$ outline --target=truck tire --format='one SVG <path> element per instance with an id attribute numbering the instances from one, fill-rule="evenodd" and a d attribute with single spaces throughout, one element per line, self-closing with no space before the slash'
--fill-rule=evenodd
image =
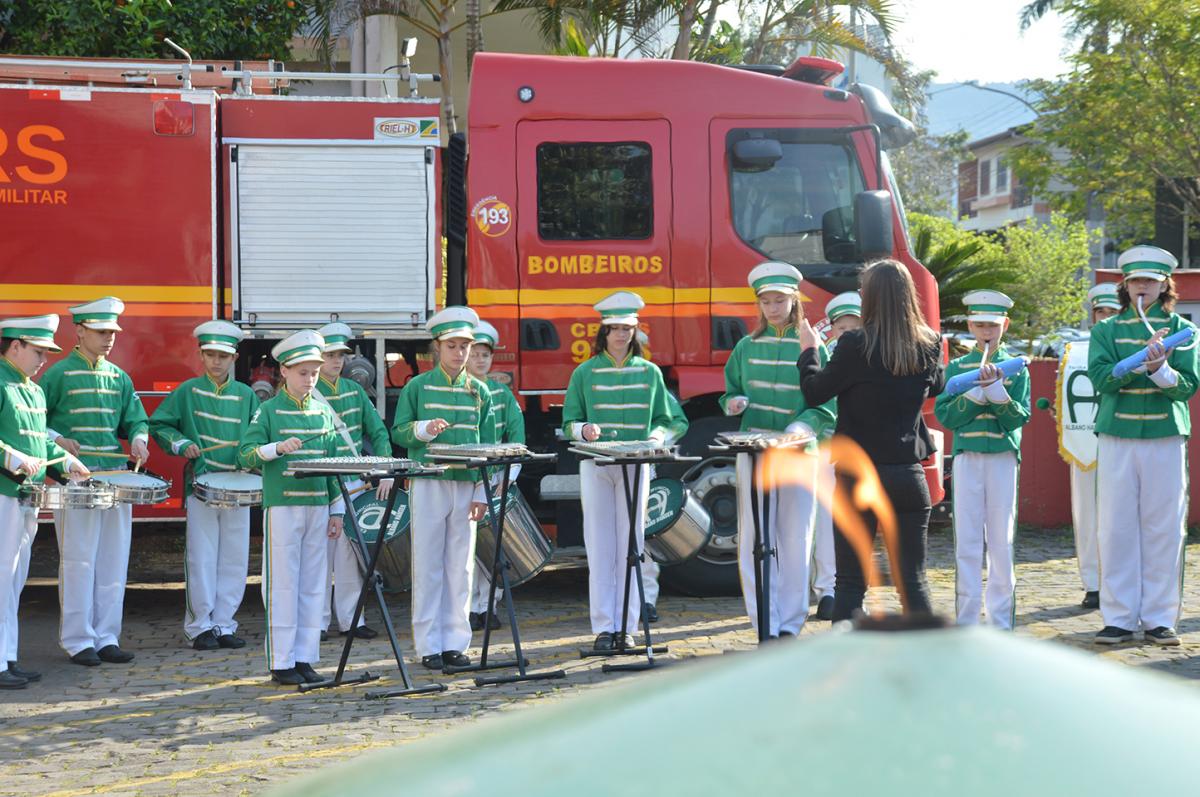
<path id="1" fill-rule="evenodd" d="M 693 466 L 687 474 L 686 483 L 708 511 L 713 520 L 714 533 L 708 545 L 696 557 L 682 564 L 661 569 L 660 580 L 663 585 L 676 592 L 699 597 L 740 595 L 741 590 L 737 564 L 736 480 L 732 458 L 712 456 L 708 448 L 718 432 L 737 429 L 737 419 L 720 416 L 708 416 L 692 420 L 688 432 L 680 443 L 680 451 L 687 455 L 708 457 L 704 461 Z"/>

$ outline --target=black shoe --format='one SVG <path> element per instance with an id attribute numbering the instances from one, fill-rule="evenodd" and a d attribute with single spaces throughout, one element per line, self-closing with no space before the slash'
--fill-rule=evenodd
<path id="1" fill-rule="evenodd" d="M 324 642 L 328 641 L 328 636 L 327 631 L 322 630 L 320 634 L 320 642 Z"/>
<path id="2" fill-rule="evenodd" d="M 352 632 L 341 631 L 341 636 L 345 637 L 353 633 L 354 637 L 362 639 L 372 639 L 378 636 L 378 632 L 367 626 L 363 625 L 358 627 Z"/>
<path id="3" fill-rule="evenodd" d="M 24 670 L 18 667 L 18 662 L 10 660 L 7 664 L 7 671 L 17 677 L 22 678 L 29 682 L 39 681 L 43 676 L 40 672 Z"/>
<path id="4" fill-rule="evenodd" d="M 501 619 L 493 612 L 488 615 L 488 625 L 490 630 L 499 630 L 502 626 Z"/>
<path id="5" fill-rule="evenodd" d="M 232 634 L 223 634 L 217 637 L 217 641 L 220 648 L 237 649 L 245 647 L 246 643 L 244 639 Z"/>
<path id="6" fill-rule="evenodd" d="M 637 647 L 637 643 L 633 635 L 626 633 L 622 640 L 622 636 L 619 632 L 613 634 L 613 647 L 617 650 L 624 650 Z"/>
<path id="7" fill-rule="evenodd" d="M 309 683 L 317 683 L 326 679 L 315 671 L 311 664 L 303 662 L 297 662 L 294 669 L 296 673 L 300 675 L 304 682 Z"/>
<path id="8" fill-rule="evenodd" d="M 307 682 L 294 666 L 293 668 L 271 670 L 271 674 L 272 680 L 280 684 L 287 685 L 299 685 Z"/>
<path id="9" fill-rule="evenodd" d="M 20 689 L 25 688 L 28 683 L 27 679 L 18 676 L 8 671 L 0 672 L 0 689 Z"/>
<path id="10" fill-rule="evenodd" d="M 599 652 L 608 652 L 614 650 L 614 643 L 613 639 L 614 635 L 610 632 L 603 632 L 598 634 L 594 642 L 593 650 Z"/>
<path id="11" fill-rule="evenodd" d="M 1174 628 L 1165 626 L 1161 626 L 1144 632 L 1144 636 L 1146 640 L 1160 646 L 1177 646 L 1181 645 L 1181 640 Z"/>
<path id="12" fill-rule="evenodd" d="M 97 651 L 97 655 L 100 660 L 107 663 L 127 663 L 132 662 L 135 657 L 133 653 L 123 650 L 114 644 L 103 647 Z"/>
<path id="13" fill-rule="evenodd" d="M 470 659 L 460 651 L 445 651 L 440 655 L 444 666 L 465 667 L 471 664 Z"/>
<path id="14" fill-rule="evenodd" d="M 650 603 L 644 603 L 644 611 L 648 622 L 655 623 L 659 621 L 659 615 L 655 605 Z"/>
<path id="15" fill-rule="evenodd" d="M 1100 605 L 1099 591 L 1087 591 L 1080 605 L 1083 609 L 1097 609 Z"/>
<path id="16" fill-rule="evenodd" d="M 426 656 L 421 659 L 421 664 L 426 668 L 432 670 L 442 670 L 444 665 L 441 653 Z"/>
<path id="17" fill-rule="evenodd" d="M 469 612 L 469 621 L 470 627 L 473 632 L 483 630 L 484 624 L 483 617 L 483 613 L 477 612 Z"/>
<path id="18" fill-rule="evenodd" d="M 192 642 L 193 649 L 199 651 L 208 651 L 218 649 L 220 646 L 216 633 L 211 629 L 201 633 L 194 638 Z"/>
<path id="19" fill-rule="evenodd" d="M 816 619 L 824 621 L 831 621 L 832 619 L 834 604 L 834 595 L 825 595 L 819 600 L 815 615 Z"/>
<path id="20" fill-rule="evenodd" d="M 84 666 L 99 666 L 102 662 L 94 648 L 89 647 L 71 656 L 70 659 L 73 663 Z"/>
<path id="21" fill-rule="evenodd" d="M 1105 626 L 1094 638 L 1094 643 L 1107 645 L 1118 644 L 1124 642 L 1131 641 L 1133 637 L 1132 631 L 1113 626 Z"/>

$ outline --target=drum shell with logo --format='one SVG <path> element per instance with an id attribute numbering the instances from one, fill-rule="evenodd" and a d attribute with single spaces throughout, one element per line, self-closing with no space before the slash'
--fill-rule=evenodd
<path id="1" fill-rule="evenodd" d="M 531 507 L 516 486 L 510 488 L 505 513 L 502 546 L 510 566 L 508 573 L 510 586 L 517 586 L 533 578 L 550 562 L 553 546 L 545 534 Z M 490 515 L 477 524 L 476 560 L 485 570 L 490 571 L 495 557 L 495 537 L 490 521 Z"/>
<path id="2" fill-rule="evenodd" d="M 699 500 L 677 479 L 659 478 L 651 482 L 646 516 L 645 550 L 661 566 L 671 566 L 684 563 L 696 556 L 710 541 L 713 531 L 713 526 L 710 516 Z"/>
<path id="3" fill-rule="evenodd" d="M 394 488 L 397 493 L 396 500 L 388 530 L 384 537 L 384 546 L 379 556 L 377 570 L 383 577 L 385 590 L 393 593 L 411 590 L 411 544 L 408 493 L 398 488 Z M 373 554 L 387 502 L 377 499 L 374 489 L 362 493 L 353 500 L 356 525 L 362 533 L 368 549 L 368 554 Z M 369 562 L 364 560 L 351 524 L 346 522 L 344 529 L 364 573 Z"/>

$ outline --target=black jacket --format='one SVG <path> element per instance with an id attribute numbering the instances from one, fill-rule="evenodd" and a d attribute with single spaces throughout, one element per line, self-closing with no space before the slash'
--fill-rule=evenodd
<path id="1" fill-rule="evenodd" d="M 876 465 L 909 465 L 922 461 L 936 450 L 922 416 L 922 408 L 926 400 L 942 392 L 945 380 L 940 343 L 932 344 L 925 353 L 926 368 L 916 375 L 895 376 L 886 369 L 878 352 L 868 361 L 863 354 L 864 334 L 860 329 L 842 334 L 832 356 L 824 369 L 820 368 L 814 348 L 805 350 L 798 361 L 803 395 L 809 406 L 817 406 L 833 398 L 837 399 L 837 434 L 845 435 L 860 445 Z"/>

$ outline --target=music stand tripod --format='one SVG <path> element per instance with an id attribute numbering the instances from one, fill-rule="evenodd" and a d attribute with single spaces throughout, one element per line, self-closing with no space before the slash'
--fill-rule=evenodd
<path id="1" fill-rule="evenodd" d="M 718 438 L 722 441 L 720 445 L 711 445 L 709 450 L 719 453 L 747 454 L 749 458 L 750 474 L 751 517 L 755 535 L 753 548 L 758 641 L 760 645 L 771 639 L 770 628 L 771 579 L 770 558 L 778 556 L 771 537 L 771 501 L 774 492 L 771 478 L 766 479 L 766 485 L 758 486 L 759 464 L 764 453 L 775 446 L 747 441 Z M 778 447 L 791 447 L 787 444 Z"/>
<path id="2" fill-rule="evenodd" d="M 346 509 L 345 522 L 352 528 L 362 559 L 367 565 L 350 628 L 355 629 L 364 610 L 369 593 L 373 591 L 400 674 L 403 686 L 398 689 L 366 692 L 364 698 L 372 699 L 415 695 L 446 691 L 447 687 L 443 684 L 415 685 L 410 676 L 395 631 L 384 595 L 382 575 L 377 572 L 378 561 L 384 546 L 384 540 L 400 491 L 399 484 L 394 484 L 381 520 L 377 539 L 373 549 L 369 549 L 358 526 L 349 492 L 344 477 L 356 476 L 366 483 L 377 487 L 382 478 L 402 478 L 439 472 L 445 468 L 425 465 L 405 460 L 397 460 L 391 465 L 373 463 L 356 473 L 348 473 L 344 470 L 311 470 L 303 467 L 302 462 L 293 463 L 291 467 L 301 466 L 303 473 L 295 473 L 299 477 L 330 476 L 337 478 Z M 304 692 L 378 680 L 380 676 L 367 671 L 356 677 L 348 679 L 344 677 L 352 646 L 357 636 L 352 632 L 347 634 L 336 673 L 333 678 L 313 683 L 300 684 L 299 691 Z"/>
<path id="3" fill-rule="evenodd" d="M 628 465 L 651 465 L 668 462 L 700 461 L 700 457 L 683 457 L 672 448 L 646 456 L 622 455 L 615 451 L 609 454 L 601 454 L 587 449 L 571 448 L 573 452 L 591 457 L 593 462 L 600 467 L 620 466 L 628 516 L 627 554 L 621 628 L 611 651 L 599 651 L 592 649 L 580 649 L 580 658 L 627 656 L 645 656 L 645 661 L 620 664 L 603 664 L 602 672 L 639 671 L 656 667 L 655 653 L 668 653 L 667 646 L 655 646 L 652 640 L 649 619 L 645 610 L 645 589 L 640 565 L 644 554 L 639 553 L 637 545 L 638 531 L 637 527 L 638 501 L 642 484 L 643 469 L 635 466 L 631 480 Z M 628 610 L 631 597 L 631 586 L 636 579 L 639 604 L 639 612 L 644 634 L 643 646 L 627 646 L 625 640 L 628 634 Z"/>
<path id="4" fill-rule="evenodd" d="M 478 677 L 473 680 L 476 686 L 493 685 L 527 681 L 564 678 L 566 674 L 563 670 L 527 672 L 528 660 L 523 655 L 518 624 L 508 574 L 510 566 L 502 544 L 508 492 L 510 488 L 510 465 L 541 461 L 554 460 L 555 454 L 532 454 L 486 456 L 478 455 L 458 455 L 429 453 L 429 460 L 458 463 L 477 470 L 483 484 L 490 522 L 495 538 L 495 552 L 491 568 L 491 583 L 484 625 L 482 649 L 478 663 L 463 666 L 447 665 L 442 668 L 444 673 L 451 674 L 517 667 L 517 675 Z M 501 586 L 506 596 L 506 607 L 515 653 L 515 659 L 488 660 L 491 636 L 490 618 L 494 612 L 497 590 Z M 493 467 L 502 469 L 498 509 L 489 471 Z"/>

